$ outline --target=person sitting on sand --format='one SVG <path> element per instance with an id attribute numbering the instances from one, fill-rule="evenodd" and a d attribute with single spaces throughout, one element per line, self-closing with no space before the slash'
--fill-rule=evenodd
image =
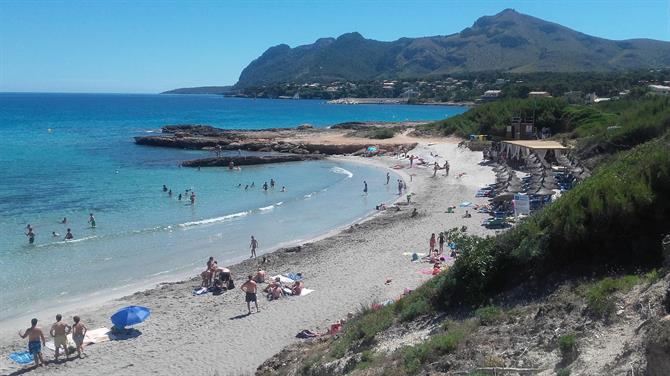
<path id="1" fill-rule="evenodd" d="M 80 316 L 73 316 L 74 325 L 72 327 L 72 337 L 75 344 L 78 355 L 81 359 L 81 354 L 84 352 L 83 347 L 83 343 L 86 333 L 88 329 L 80 320 Z"/>
<path id="2" fill-rule="evenodd" d="M 44 364 L 41 348 L 46 343 L 45 338 L 41 328 L 37 326 L 38 321 L 35 317 L 31 321 L 31 327 L 25 330 L 23 334 L 19 331 L 18 335 L 22 338 L 28 337 L 28 352 L 34 357 L 35 367 L 37 367 Z"/>
<path id="3" fill-rule="evenodd" d="M 284 296 L 284 291 L 281 285 L 282 284 L 273 284 L 269 291 L 268 299 L 271 300 L 276 300 Z"/>
<path id="4" fill-rule="evenodd" d="M 439 274 L 441 270 L 441 267 L 439 262 L 436 262 L 433 267 L 432 274 L 433 276 Z"/>
<path id="5" fill-rule="evenodd" d="M 465 213 L 463 216 L 463 218 L 471 218 L 472 216 L 467 209 Z"/>
<path id="6" fill-rule="evenodd" d="M 292 295 L 296 296 L 300 296 L 302 291 L 304 287 L 304 282 L 300 281 L 295 281 L 291 287 L 291 291 Z"/>
<path id="7" fill-rule="evenodd" d="M 417 208 L 413 208 L 413 209 L 410 216 L 412 218 L 416 217 L 418 214 Z M 398 210 L 399 212 L 399 207 Z"/>
<path id="8" fill-rule="evenodd" d="M 257 271 L 254 277 L 254 281 L 257 283 L 264 283 L 267 275 L 267 272 L 265 271 L 259 266 L 257 269 Z"/>

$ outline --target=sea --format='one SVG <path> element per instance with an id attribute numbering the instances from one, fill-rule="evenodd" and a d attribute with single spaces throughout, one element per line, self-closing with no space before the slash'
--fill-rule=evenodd
<path id="1" fill-rule="evenodd" d="M 329 161 L 316 161 L 243 167 L 239 172 L 221 168 L 181 168 L 180 161 L 212 155 L 208 152 L 135 145 L 133 137 L 160 133 L 160 127 L 170 124 L 204 124 L 231 129 L 251 129 L 293 127 L 304 124 L 322 127 L 348 121 L 438 120 L 466 111 L 461 107 L 393 105 L 331 105 L 319 100 L 280 100 L 229 98 L 211 95 L 70 94 L 0 93 L 0 322 L 19 317 L 38 315 L 41 310 L 62 306 L 75 307 L 89 301 L 134 291 L 159 282 L 190 277 L 203 270 L 208 257 L 213 255 L 222 266 L 248 259 L 250 235 L 259 239 L 259 256 L 276 248 L 309 240 L 346 226 L 375 212 L 375 205 L 396 199 L 395 184 L 385 185 L 386 170 L 368 165 Z M 36 234 L 34 244 L 29 244 L 26 232 L 29 224 Z M 262 191 L 262 183 L 276 181 L 274 189 Z M 194 206 L 185 198 L 188 191 L 197 194 Z M 363 195 L 363 180 L 369 183 L 369 194 Z M 87 220 L 92 213 L 97 221 L 93 228 Z M 75 238 L 63 240 L 68 227 Z M 172 197 L 162 190 L 164 184 L 172 190 Z"/>

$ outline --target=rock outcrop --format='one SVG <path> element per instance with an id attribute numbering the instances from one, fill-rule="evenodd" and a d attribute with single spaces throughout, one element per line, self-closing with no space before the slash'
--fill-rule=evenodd
<path id="1" fill-rule="evenodd" d="M 283 155 L 261 156 L 219 157 L 215 157 L 184 161 L 181 166 L 188 167 L 227 167 L 264 164 L 279 163 L 323 159 L 323 155 L 304 154 L 306 155 Z"/>

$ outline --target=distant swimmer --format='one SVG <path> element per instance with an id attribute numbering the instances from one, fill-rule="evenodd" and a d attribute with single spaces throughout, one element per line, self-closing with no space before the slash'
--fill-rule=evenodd
<path id="1" fill-rule="evenodd" d="M 240 188 L 241 188 L 242 184 L 240 182 L 240 185 L 239 183 L 237 187 Z"/>
<path id="2" fill-rule="evenodd" d="M 190 199 L 191 204 L 193 205 L 195 203 L 196 197 L 195 193 L 193 192 L 191 192 Z"/>
<path id="3" fill-rule="evenodd" d="M 74 239 L 74 237 L 72 233 L 71 234 L 71 230 L 72 229 L 68 228 L 66 234 L 64 238 L 66 240 L 70 240 Z"/>
<path id="4" fill-rule="evenodd" d="M 179 201 L 183 200 L 182 199 L 182 195 L 183 194 L 179 193 L 178 198 Z"/>
<path id="5" fill-rule="evenodd" d="M 282 192 L 286 192 L 286 190 L 285 186 L 282 186 L 281 191 Z"/>
<path id="6" fill-rule="evenodd" d="M 163 192 L 167 192 L 168 190 L 167 186 L 164 184 L 162 188 Z"/>
<path id="7" fill-rule="evenodd" d="M 258 246 L 258 242 L 252 234 L 250 244 L 251 254 L 250 258 L 256 258 L 256 250 Z"/>
<path id="8" fill-rule="evenodd" d="M 270 183 L 270 187 L 273 188 L 275 187 L 275 182 L 271 177 Z"/>
<path id="9" fill-rule="evenodd" d="M 250 186 L 251 188 L 255 187 L 255 182 L 252 182 Z"/>
<path id="10" fill-rule="evenodd" d="M 32 227 L 29 226 L 31 225 L 28 225 L 26 235 L 28 238 L 29 244 L 34 244 L 35 238 L 35 234 Z"/>
<path id="11" fill-rule="evenodd" d="M 173 190 L 169 189 L 168 194 L 169 197 L 172 197 L 172 191 Z"/>
<path id="12" fill-rule="evenodd" d="M 263 190 L 266 191 L 268 190 L 268 186 L 267 182 L 264 182 L 263 186 Z"/>
<path id="13" fill-rule="evenodd" d="M 245 191 L 248 190 L 249 186 L 248 184 L 244 186 L 246 187 L 244 189 Z"/>
<path id="14" fill-rule="evenodd" d="M 364 187 L 363 191 L 365 195 L 366 194 L 368 193 L 368 186 L 366 181 L 362 182 L 364 183 Z"/>
<path id="15" fill-rule="evenodd" d="M 65 216 L 61 222 L 61 224 L 66 224 L 67 223 L 67 219 Z"/>
<path id="16" fill-rule="evenodd" d="M 61 236 L 59 235 L 61 234 L 59 234 L 54 231 L 52 233 L 52 237 L 56 238 Z"/>
<path id="17" fill-rule="evenodd" d="M 94 216 L 93 213 L 90 213 L 88 223 L 90 223 L 91 227 L 94 228 L 96 227 L 96 221 Z"/>
<path id="18" fill-rule="evenodd" d="M 388 185 L 390 180 L 390 174 L 391 173 L 387 172 L 386 177 L 386 185 Z"/>

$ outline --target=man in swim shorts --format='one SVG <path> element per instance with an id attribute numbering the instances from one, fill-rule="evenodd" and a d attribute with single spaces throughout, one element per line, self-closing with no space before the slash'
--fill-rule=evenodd
<path id="1" fill-rule="evenodd" d="M 23 334 L 19 330 L 19 335 L 22 339 L 28 337 L 28 351 L 34 358 L 35 363 L 35 367 L 39 367 L 41 362 L 42 366 L 44 363 L 41 350 L 42 345 L 45 345 L 45 338 L 41 328 L 37 327 L 38 320 L 34 317 L 31 321 L 31 327 L 27 329 Z"/>
<path id="2" fill-rule="evenodd" d="M 61 321 L 62 319 L 62 315 L 57 313 L 56 318 L 56 322 L 52 326 L 50 331 L 50 335 L 54 338 L 55 352 L 55 360 L 58 360 L 60 347 L 62 347 L 66 356 L 69 360 L 69 356 L 67 346 L 68 343 L 67 338 L 67 334 L 71 332 L 71 327 L 67 324 Z"/>
<path id="3" fill-rule="evenodd" d="M 254 237 L 252 234 L 250 244 L 251 254 L 250 258 L 256 258 L 256 250 L 258 246 L 258 242 Z"/>
<path id="4" fill-rule="evenodd" d="M 248 310 L 248 314 L 251 314 L 250 302 L 254 302 L 257 312 L 260 312 L 257 301 L 257 284 L 253 280 L 253 276 L 249 275 L 247 281 L 241 286 L 241 290 L 245 292 L 245 299 L 247 306 Z"/>
<path id="5" fill-rule="evenodd" d="M 73 335 L 72 337 L 75 344 L 78 355 L 79 358 L 83 352 L 83 342 L 87 331 L 87 327 L 81 322 L 79 316 L 73 316 L 74 325 L 72 327 L 72 331 Z"/>
<path id="6" fill-rule="evenodd" d="M 96 222 L 93 213 L 90 213 L 88 222 L 89 222 L 92 228 L 95 228 L 96 226 Z"/>

